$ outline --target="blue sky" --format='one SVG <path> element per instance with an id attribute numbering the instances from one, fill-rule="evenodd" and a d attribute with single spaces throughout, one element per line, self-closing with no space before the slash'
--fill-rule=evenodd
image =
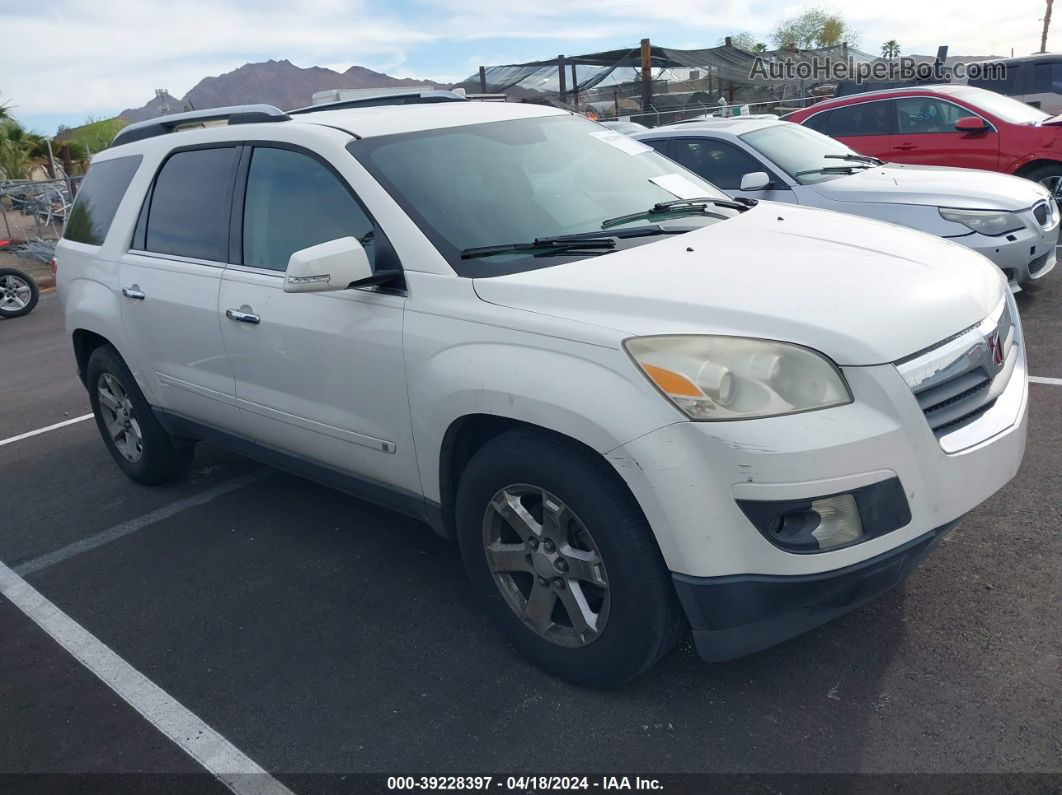
<path id="1" fill-rule="evenodd" d="M 479 64 L 508 63 L 633 45 L 647 35 L 657 44 L 682 48 L 713 46 L 727 33 L 747 30 L 766 40 L 776 21 L 800 12 L 811 4 L 785 1 L 687 0 L 566 0 L 558 3 L 539 0 L 393 0 L 213 0 L 50 0 L 42 4 L 0 0 L 0 102 L 12 103 L 16 117 L 39 132 L 52 133 L 58 124 L 77 125 L 88 117 L 105 118 L 150 99 L 155 88 L 165 88 L 179 98 L 203 77 L 227 72 L 249 61 L 286 58 L 300 66 L 320 65 L 343 70 L 354 63 L 398 76 L 457 81 L 475 72 Z M 969 0 L 889 0 L 847 0 L 836 5 L 862 35 L 861 48 L 875 53 L 886 39 L 897 38 L 906 53 L 933 53 L 938 44 L 949 43 L 952 54 L 1023 54 L 1038 49 L 1043 0 L 1017 0 L 1007 3 L 978 2 L 975 14 Z"/>

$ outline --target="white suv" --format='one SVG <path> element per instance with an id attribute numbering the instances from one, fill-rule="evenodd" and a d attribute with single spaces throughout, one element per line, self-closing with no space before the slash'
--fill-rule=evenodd
<path id="1" fill-rule="evenodd" d="M 704 659 L 727 660 L 767 647 L 849 610 L 902 580 L 957 519 L 1005 484 L 1019 467 L 1026 439 L 1026 357 L 1017 313 L 1002 273 L 980 254 L 921 233 L 841 214 L 767 202 L 737 201 L 644 145 L 567 112 L 535 105 L 468 102 L 454 95 L 424 95 L 295 111 L 255 106 L 180 115 L 131 125 L 93 161 L 58 249 L 58 284 L 75 353 L 104 441 L 121 469 L 139 482 L 159 482 L 189 465 L 195 441 L 208 439 L 416 517 L 458 542 L 475 592 L 515 645 L 540 666 L 571 681 L 595 687 L 617 686 L 666 654 L 687 621 Z"/>

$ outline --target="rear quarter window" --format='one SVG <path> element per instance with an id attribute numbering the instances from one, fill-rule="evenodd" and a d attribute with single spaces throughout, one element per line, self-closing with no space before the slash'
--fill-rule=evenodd
<path id="1" fill-rule="evenodd" d="M 118 207 L 131 181 L 142 161 L 142 156 L 137 155 L 97 162 L 90 167 L 78 190 L 63 236 L 65 240 L 98 246 L 103 244 Z"/>

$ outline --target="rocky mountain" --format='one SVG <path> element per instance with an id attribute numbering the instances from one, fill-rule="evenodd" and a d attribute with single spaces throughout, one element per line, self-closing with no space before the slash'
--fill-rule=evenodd
<path id="1" fill-rule="evenodd" d="M 397 78 L 359 66 L 353 66 L 341 73 L 324 67 L 298 67 L 286 59 L 246 64 L 229 73 L 204 78 L 179 100 L 167 94 L 157 96 L 139 108 L 125 109 L 120 116 L 131 121 L 139 121 L 161 115 L 166 112 L 173 113 L 189 109 L 202 109 L 249 103 L 266 103 L 285 109 L 311 105 L 313 92 L 331 89 L 392 87 L 421 85 L 446 86 L 435 81 Z"/>

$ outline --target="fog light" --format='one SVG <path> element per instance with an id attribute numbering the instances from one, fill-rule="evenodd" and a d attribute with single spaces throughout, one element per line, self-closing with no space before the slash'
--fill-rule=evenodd
<path id="1" fill-rule="evenodd" d="M 773 544 L 787 551 L 797 553 L 819 553 L 866 541 L 905 526 L 911 521 L 911 513 L 904 490 L 898 478 L 893 477 L 849 492 L 827 496 L 785 500 L 737 500 L 738 506 L 759 532 Z"/>
<path id="2" fill-rule="evenodd" d="M 855 499 L 850 493 L 837 496 L 814 500 L 810 510 L 820 516 L 820 523 L 811 533 L 817 540 L 820 549 L 827 549 L 851 543 L 859 539 L 863 531 L 857 504 Z"/>
<path id="3" fill-rule="evenodd" d="M 768 529 L 778 544 L 791 549 L 805 551 L 823 551 L 856 542 L 864 533 L 856 500 L 851 493 L 812 500 L 797 510 L 791 510 L 775 517 Z"/>

